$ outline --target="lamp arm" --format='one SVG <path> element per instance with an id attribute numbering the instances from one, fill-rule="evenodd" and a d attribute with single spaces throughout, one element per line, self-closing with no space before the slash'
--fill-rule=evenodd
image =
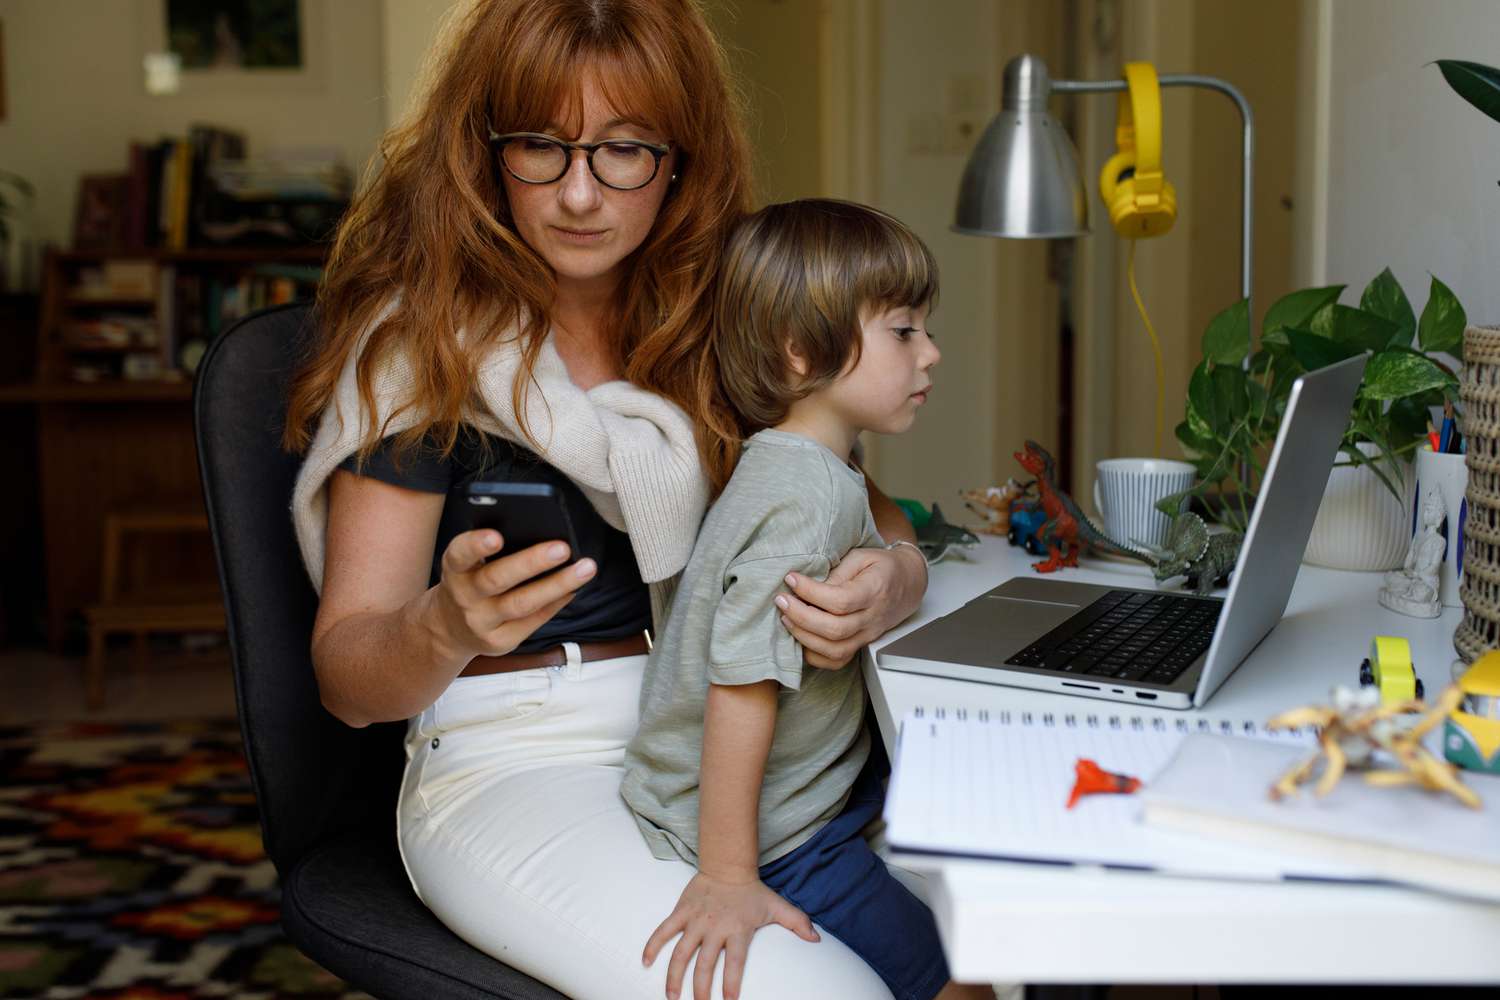
<path id="1" fill-rule="evenodd" d="M 1238 107 L 1242 121 L 1242 200 L 1241 291 L 1248 304 L 1251 296 L 1253 219 L 1252 206 L 1253 115 L 1249 103 L 1238 88 L 1219 78 L 1193 74 L 1160 74 L 1158 80 L 1161 87 L 1186 86 L 1212 90 L 1227 95 Z M 1129 87 L 1124 79 L 1100 81 L 1051 80 L 1051 91 L 1057 93 L 1096 93 L 1125 91 Z"/>

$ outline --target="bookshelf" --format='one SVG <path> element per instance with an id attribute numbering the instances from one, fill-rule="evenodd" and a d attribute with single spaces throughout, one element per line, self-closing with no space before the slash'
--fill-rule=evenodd
<path id="1" fill-rule="evenodd" d="M 263 307 L 311 297 L 315 290 L 326 251 L 323 246 L 235 247 L 130 252 L 51 251 L 45 258 L 35 385 L 0 391 L 77 400 L 186 395 L 163 389 L 163 384 L 188 386 L 196 360 L 216 333 L 240 317 Z M 97 392 L 84 391 L 84 387 L 103 387 Z"/>
<path id="2" fill-rule="evenodd" d="M 0 405 L 29 405 L 36 414 L 37 490 L 42 519 L 49 645 L 60 652 L 81 635 L 81 609 L 99 602 L 104 526 L 111 512 L 202 505 L 191 415 L 192 373 L 183 349 L 196 341 L 202 348 L 239 316 L 281 302 L 311 297 L 327 252 L 324 246 L 292 245 L 267 247 L 215 247 L 129 251 L 50 251 L 46 254 L 34 336 L 34 374 L 0 387 Z M 174 581 L 212 593 L 216 585 L 212 552 L 206 537 L 168 540 L 142 557 L 142 578 Z"/>

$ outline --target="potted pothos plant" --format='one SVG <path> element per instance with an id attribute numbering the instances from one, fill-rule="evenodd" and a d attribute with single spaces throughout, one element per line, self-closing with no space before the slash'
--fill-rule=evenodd
<path id="1" fill-rule="evenodd" d="M 1398 564 L 1405 545 L 1405 494 L 1411 457 L 1426 436 L 1432 408 L 1458 401 L 1458 379 L 1450 360 L 1461 360 L 1465 312 L 1451 290 L 1434 276 L 1420 319 L 1394 275 L 1386 268 L 1364 290 L 1356 306 L 1339 302 L 1346 285 L 1301 289 L 1283 297 L 1266 311 L 1258 346 L 1251 343 L 1248 303 L 1242 299 L 1212 319 L 1202 338 L 1203 358 L 1190 379 L 1185 416 L 1175 433 L 1200 475 L 1195 489 L 1216 521 L 1243 532 L 1294 381 L 1299 375 L 1364 352 L 1371 352 L 1335 465 L 1365 485 L 1388 494 L 1395 538 L 1375 561 L 1390 564 L 1343 567 L 1376 569 Z"/>

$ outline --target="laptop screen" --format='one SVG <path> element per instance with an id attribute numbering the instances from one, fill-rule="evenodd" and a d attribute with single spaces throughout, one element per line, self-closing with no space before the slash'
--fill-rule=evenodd
<path id="1" fill-rule="evenodd" d="M 1278 622 L 1286 608 L 1366 364 L 1366 354 L 1302 375 L 1293 385 L 1222 612 L 1194 697 L 1194 704 L 1203 704 Z"/>

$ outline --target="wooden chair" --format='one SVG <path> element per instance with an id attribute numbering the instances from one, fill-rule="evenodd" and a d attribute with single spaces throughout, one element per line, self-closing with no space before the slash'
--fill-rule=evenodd
<path id="1" fill-rule="evenodd" d="M 148 658 L 148 639 L 154 633 L 226 631 L 223 603 L 213 583 L 194 585 L 152 585 L 121 589 L 122 571 L 128 544 L 137 536 L 143 541 L 164 542 L 187 535 L 209 533 L 208 517 L 200 505 L 146 507 L 109 512 L 105 520 L 100 602 L 84 610 L 89 632 L 89 649 L 86 667 L 86 705 L 92 710 L 103 706 L 104 671 L 108 637 L 113 634 L 133 634 L 136 666 L 143 666 Z"/>

